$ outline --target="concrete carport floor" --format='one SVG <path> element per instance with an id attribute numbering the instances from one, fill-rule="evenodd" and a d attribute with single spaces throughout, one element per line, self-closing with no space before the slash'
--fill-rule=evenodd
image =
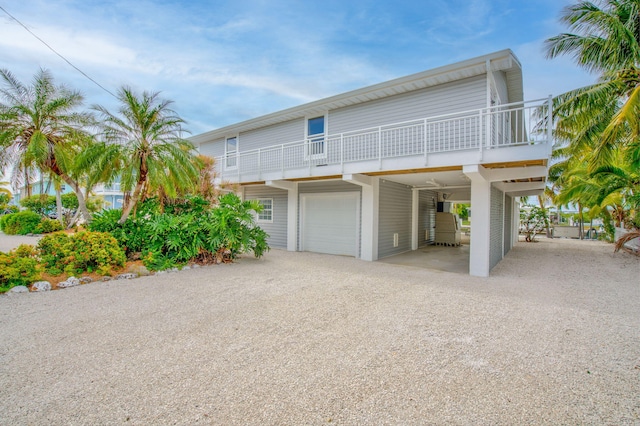
<path id="1" fill-rule="evenodd" d="M 457 247 L 431 245 L 418 248 L 417 250 L 411 251 L 378 260 L 384 263 L 416 267 L 435 270 L 465 274 L 469 274 L 469 260 L 470 252 L 469 237 L 463 234 L 462 239 L 462 245 Z"/>

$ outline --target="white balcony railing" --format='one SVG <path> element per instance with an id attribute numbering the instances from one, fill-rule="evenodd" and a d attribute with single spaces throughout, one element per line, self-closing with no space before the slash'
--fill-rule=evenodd
<path id="1" fill-rule="evenodd" d="M 426 159 L 430 154 L 468 150 L 480 151 L 520 145 L 551 144 L 550 126 L 545 124 L 551 122 L 552 107 L 551 98 L 495 106 L 488 108 L 438 116 L 330 135 L 324 137 L 286 143 L 248 151 L 241 151 L 228 158 L 219 156 L 216 162 L 218 175 L 222 180 L 242 181 L 244 177 L 260 178 L 264 174 L 279 173 L 283 177 L 291 170 L 310 170 L 315 167 L 377 160 L 381 166 L 383 160 L 393 158 L 422 156 Z"/>

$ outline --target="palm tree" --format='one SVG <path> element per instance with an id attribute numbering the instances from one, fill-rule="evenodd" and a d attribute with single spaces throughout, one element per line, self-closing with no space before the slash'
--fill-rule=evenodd
<path id="1" fill-rule="evenodd" d="M 0 160 L 0 169 L 13 164 L 14 181 L 18 181 L 21 176 L 27 176 L 35 170 L 58 177 L 72 187 L 78 198 L 79 208 L 86 220 L 90 221 L 91 217 L 86 207 L 85 200 L 74 171 L 74 159 L 78 151 L 77 144 L 80 139 L 87 137 L 82 129 L 91 122 L 91 115 L 75 110 L 83 104 L 83 97 L 79 92 L 70 90 L 62 86 L 54 85 L 52 76 L 48 71 L 41 69 L 35 76 L 31 86 L 24 85 L 16 79 L 12 73 L 5 69 L 0 69 L 0 79 L 4 85 L 0 90 Z"/>
<path id="2" fill-rule="evenodd" d="M 640 0 L 605 0 L 597 2 L 581 1 L 564 9 L 561 19 L 574 32 L 561 34 L 546 40 L 547 57 L 552 58 L 562 55 L 571 56 L 579 66 L 599 75 L 599 81 L 595 84 L 565 93 L 556 99 L 556 112 L 571 122 L 570 127 L 581 127 L 587 129 L 595 126 L 600 131 L 590 134 L 577 134 L 572 143 L 577 144 L 588 142 L 594 147 L 593 154 L 589 161 L 591 171 L 610 162 L 617 147 L 623 147 L 640 164 Z M 557 124 L 563 125 L 561 118 Z"/>
<path id="3" fill-rule="evenodd" d="M 9 189 L 5 187 L 10 185 L 10 183 L 5 181 L 0 181 L 0 194 L 5 194 L 9 196 L 10 197 L 12 197 L 12 193 L 10 189 Z"/>
<path id="4" fill-rule="evenodd" d="M 125 198 L 125 205 L 119 223 L 124 223 L 136 205 L 144 199 L 161 190 L 170 196 L 175 196 L 179 191 L 191 188 L 196 181 L 199 173 L 193 145 L 181 137 L 184 130 L 181 126 L 184 122 L 170 107 L 171 101 L 161 100 L 158 93 L 143 92 L 140 96 L 130 88 L 122 87 L 117 96 L 121 104 L 116 114 L 101 106 L 92 107 L 101 115 L 101 143 L 89 148 L 80 158 L 82 164 L 92 169 L 92 181 L 101 181 L 110 182 L 119 177 L 122 191 L 131 195 Z"/>

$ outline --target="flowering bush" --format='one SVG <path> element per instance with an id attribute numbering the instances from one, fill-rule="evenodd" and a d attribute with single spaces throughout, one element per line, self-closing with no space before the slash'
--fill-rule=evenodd
<path id="1" fill-rule="evenodd" d="M 18 285 L 28 285 L 40 279 L 41 269 L 38 264 L 37 253 L 34 247 L 29 245 L 21 245 L 8 253 L 0 253 L 0 292 L 5 292 Z"/>
<path id="2" fill-rule="evenodd" d="M 48 272 L 55 275 L 64 272 L 71 274 L 77 274 L 83 272 L 96 272 L 103 275 L 109 275 L 113 267 L 123 266 L 126 260 L 126 256 L 113 236 L 107 233 L 83 231 L 75 234 L 53 233 L 42 238 L 38 243 L 38 247 L 43 264 Z"/>

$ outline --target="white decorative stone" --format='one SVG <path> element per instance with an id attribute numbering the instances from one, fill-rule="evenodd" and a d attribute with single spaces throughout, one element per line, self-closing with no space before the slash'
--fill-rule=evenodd
<path id="1" fill-rule="evenodd" d="M 51 289 L 51 285 L 52 284 L 47 281 L 37 281 L 39 282 L 35 282 L 32 286 L 32 291 L 37 292 L 50 291 Z"/>
<path id="2" fill-rule="evenodd" d="M 81 284 L 85 284 L 93 282 L 93 279 L 90 277 L 87 276 L 79 278 L 79 283 Z"/>
<path id="3" fill-rule="evenodd" d="M 65 288 L 77 286 L 81 284 L 80 280 L 77 278 L 72 276 L 72 277 L 67 278 L 65 281 L 58 283 L 58 288 Z"/>
<path id="4" fill-rule="evenodd" d="M 115 277 L 115 280 L 128 279 L 133 279 L 138 277 L 138 274 L 134 273 L 123 273 L 125 274 L 120 274 Z"/>
<path id="5" fill-rule="evenodd" d="M 11 293 L 28 293 L 29 291 L 29 289 L 25 286 L 15 286 L 8 291 Z"/>

